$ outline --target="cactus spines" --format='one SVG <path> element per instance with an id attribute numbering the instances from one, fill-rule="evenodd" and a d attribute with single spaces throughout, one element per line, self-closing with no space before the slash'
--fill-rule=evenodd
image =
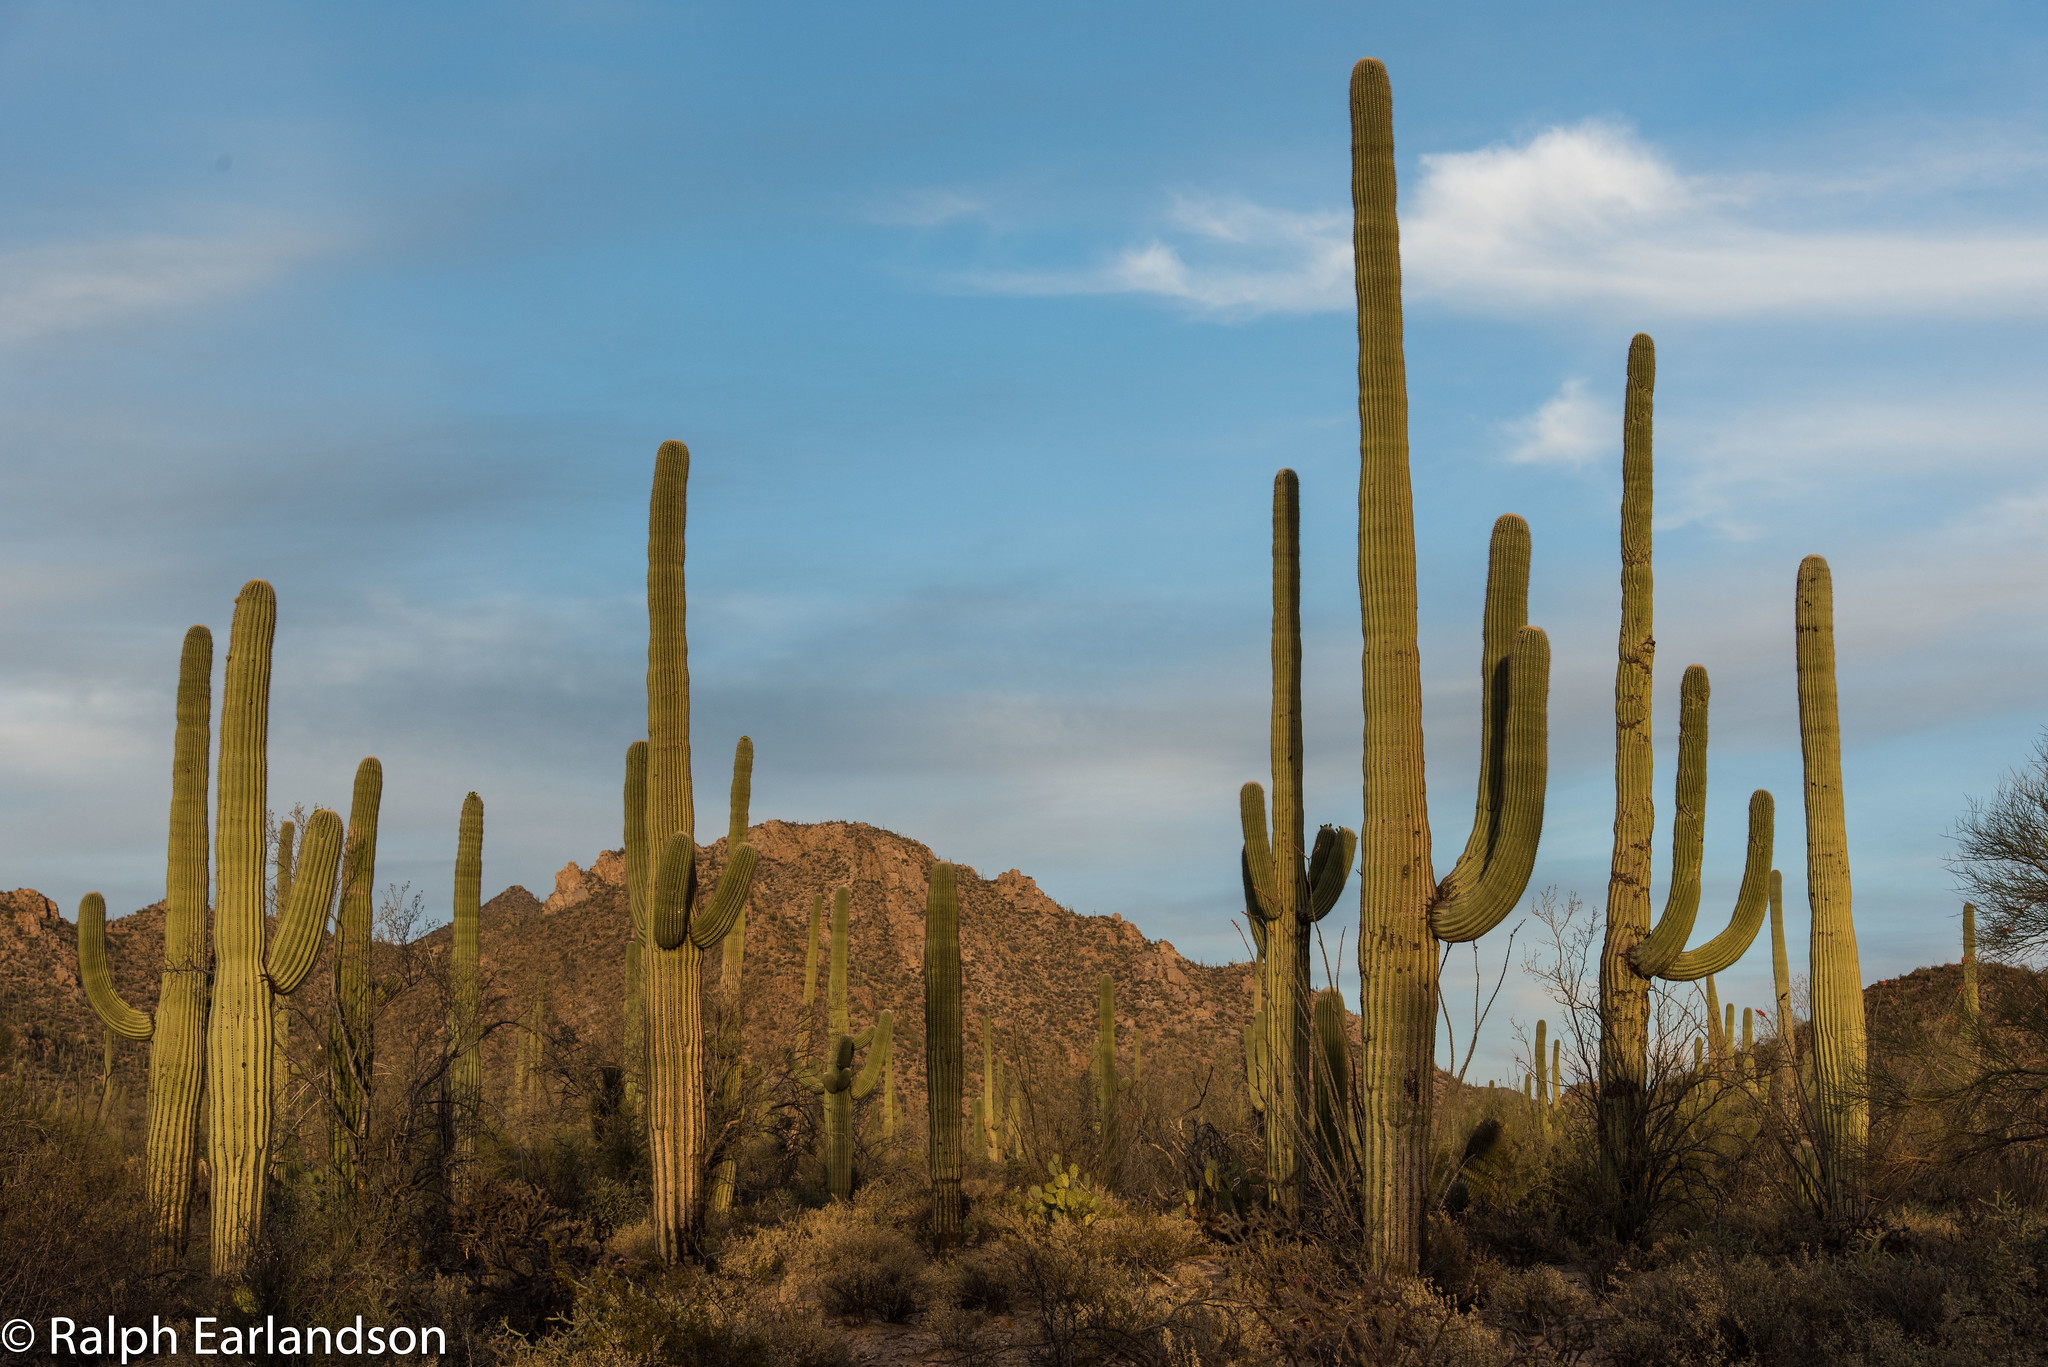
<path id="1" fill-rule="evenodd" d="M 450 1040 L 452 1056 L 450 1071 L 457 1163 L 465 1166 L 472 1155 L 481 1097 L 481 1001 L 479 924 L 481 895 L 484 806 L 477 793 L 467 793 L 460 811 L 453 891 L 453 938 Z"/>
<path id="2" fill-rule="evenodd" d="M 1120 1170 L 1121 1138 L 1118 1098 L 1131 1084 L 1117 1076 L 1115 1046 L 1115 999 L 1113 974 L 1103 973 L 1099 979 L 1098 1032 L 1091 1071 L 1096 1114 L 1096 1131 L 1099 1148 L 1098 1178 L 1106 1186 L 1114 1187 Z"/>
<path id="3" fill-rule="evenodd" d="M 329 1044 L 335 1107 L 332 1131 L 332 1162 L 346 1185 L 361 1184 L 360 1159 L 365 1138 L 374 1064 L 375 989 L 371 979 L 372 919 L 378 814 L 381 802 L 382 774 L 380 761 L 371 756 L 361 761 L 355 778 L 344 857 L 343 887 L 337 918 L 336 1013 Z"/>
<path id="4" fill-rule="evenodd" d="M 1308 950 L 1310 929 L 1335 903 L 1350 872 L 1357 842 L 1354 832 L 1324 826 L 1309 853 L 1304 825 L 1298 478 L 1292 469 L 1283 469 L 1275 476 L 1272 512 L 1272 581 L 1270 754 L 1273 790 L 1271 834 L 1267 832 L 1264 794 L 1257 783 L 1245 783 L 1239 797 L 1244 843 L 1241 859 L 1247 917 L 1261 948 L 1258 969 L 1265 979 L 1263 1047 L 1271 1102 L 1263 1108 L 1268 1186 L 1289 1206 L 1295 1201 L 1296 1143 L 1304 1123 L 1310 1080 L 1310 1036 Z"/>
<path id="5" fill-rule="evenodd" d="M 1795 600 L 1796 660 L 1806 815 L 1808 891 L 1811 908 L 1811 972 L 1816 1103 L 1825 1198 L 1832 1208 L 1846 1196 L 1860 1164 L 1868 1126 L 1868 1104 L 1864 1091 L 1866 1031 L 1847 846 L 1836 688 L 1831 574 L 1824 558 L 1808 555 L 1798 570 Z"/>
<path id="6" fill-rule="evenodd" d="M 743 906 L 758 856 L 746 843 L 726 849 L 726 869 L 703 906 L 697 906 L 686 627 L 685 546 L 689 452 L 681 442 L 669 441 L 658 451 L 649 509 L 647 596 L 649 623 L 647 690 L 646 836 L 652 886 L 641 965 L 648 1037 L 648 1127 L 657 1247 L 664 1260 L 676 1261 L 690 1244 L 702 1214 L 705 1169 L 709 1146 L 701 972 L 703 953 L 729 933 Z"/>
<path id="7" fill-rule="evenodd" d="M 958 908 L 954 867 L 948 863 L 935 863 L 929 877 L 924 950 L 924 996 L 928 1107 L 928 1167 L 933 1190 L 933 1237 L 941 1247 L 958 1238 L 962 1229 L 961 1178 L 961 1102 L 964 1083 Z M 815 956 L 812 952 L 809 974 L 815 979 Z"/>
<path id="8" fill-rule="evenodd" d="M 1963 907 L 1962 938 L 1963 1015 L 1967 1023 L 1974 1025 L 1980 1020 L 1980 1009 L 1976 947 L 1976 910 L 1973 904 L 1966 902 Z"/>
<path id="9" fill-rule="evenodd" d="M 1525 888 L 1540 831 L 1549 646 L 1526 618 L 1526 528 L 1517 517 L 1496 523 L 1484 613 L 1481 752 L 1487 766 L 1477 811 L 1488 814 L 1449 876 L 1439 883 L 1432 870 L 1422 731 L 1413 504 L 1408 461 L 1407 407 L 1390 85 L 1383 64 L 1368 58 L 1353 69 L 1350 88 L 1360 430 L 1359 579 L 1363 635 L 1364 815 L 1359 834 L 1361 1013 L 1364 1046 L 1358 1080 L 1361 1120 L 1359 1175 L 1367 1236 L 1366 1260 L 1379 1269 L 1413 1270 L 1419 1258 L 1429 1177 L 1439 943 L 1482 935 L 1512 908 Z"/>
<path id="10" fill-rule="evenodd" d="M 271 647 L 276 625 L 276 598 L 269 584 L 252 579 L 238 595 L 230 636 L 219 738 L 214 973 L 206 1042 L 212 1269 L 219 1279 L 238 1280 L 261 1232 L 263 1183 L 269 1155 L 273 1110 L 272 1074 L 275 997 L 293 993 L 309 973 L 319 949 L 342 850 L 341 820 L 331 811 L 317 811 L 305 834 L 287 908 L 280 915 L 276 936 L 265 953 L 265 824 L 267 785 L 267 722 Z"/>

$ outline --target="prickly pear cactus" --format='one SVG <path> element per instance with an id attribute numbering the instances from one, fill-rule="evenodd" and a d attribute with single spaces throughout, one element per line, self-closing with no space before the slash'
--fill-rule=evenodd
<path id="1" fill-rule="evenodd" d="M 1048 1181 L 1029 1187 L 1024 1198 L 1027 1209 L 1050 1224 L 1091 1225 L 1104 1209 L 1102 1197 L 1085 1183 L 1079 1163 L 1063 1166 L 1055 1154 L 1048 1162 Z"/>

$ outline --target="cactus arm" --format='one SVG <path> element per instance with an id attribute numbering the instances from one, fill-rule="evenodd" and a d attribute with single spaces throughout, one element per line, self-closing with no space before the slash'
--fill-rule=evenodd
<path id="1" fill-rule="evenodd" d="M 873 1027 L 862 1033 L 871 1036 L 863 1066 L 851 1085 L 852 1096 L 857 1100 L 869 1096 L 883 1076 L 892 1054 L 893 1018 L 889 1011 L 884 1010 Z"/>
<path id="2" fill-rule="evenodd" d="M 1644 977 L 1654 976 L 1679 956 L 1693 929 L 1700 901 L 1706 783 L 1706 758 L 1710 688 L 1706 669 L 1697 663 L 1686 668 L 1681 687 L 1679 756 L 1675 788 L 1671 879 L 1665 910 L 1648 937 L 1630 951 L 1631 965 Z"/>
<path id="3" fill-rule="evenodd" d="M 1357 834 L 1349 828 L 1334 828 L 1326 825 L 1319 831 L 1309 865 L 1310 894 L 1308 900 L 1306 919 L 1311 922 L 1320 921 L 1334 906 L 1349 876 L 1356 854 Z"/>
<path id="4" fill-rule="evenodd" d="M 1245 783 L 1240 790 L 1240 811 L 1244 842 L 1241 864 L 1244 873 L 1247 913 L 1259 920 L 1272 920 L 1278 913 L 1278 893 L 1274 856 L 1269 842 L 1263 787 L 1254 781 Z"/>
<path id="5" fill-rule="evenodd" d="M 1745 954 L 1754 941 L 1766 915 L 1772 874 L 1774 802 L 1767 790 L 1753 792 L 1750 805 L 1748 859 L 1730 924 L 1708 943 L 1678 955 L 1669 964 L 1657 969 L 1654 975 L 1673 982 L 1691 981 L 1727 970 Z M 1642 963 L 1642 951 L 1639 947 L 1637 963 Z"/>
<path id="6" fill-rule="evenodd" d="M 724 940 L 738 922 L 749 890 L 759 855 L 750 845 L 741 844 L 732 854 L 714 889 L 710 904 L 690 920 L 687 932 L 691 942 L 704 951 Z"/>
<path id="7" fill-rule="evenodd" d="M 1516 631 L 1526 625 L 1531 538 L 1527 522 L 1518 516 L 1507 515 L 1497 519 L 1490 538 L 1488 572 L 1482 623 L 1480 758 L 1473 825 L 1465 848 L 1453 870 L 1453 877 L 1467 882 L 1488 864 L 1498 824 L 1507 715 L 1511 707 L 1509 661 Z"/>
<path id="8" fill-rule="evenodd" d="M 856 1033 L 853 1038 L 856 1049 L 866 1049 L 872 1044 L 876 1036 L 877 1025 L 871 1025 Z"/>
<path id="9" fill-rule="evenodd" d="M 749 814 L 754 747 L 750 737 L 742 735 L 736 746 L 729 812 L 729 826 L 726 847 L 728 858 L 746 841 Z M 746 904 L 743 898 L 730 929 L 724 934 L 721 968 L 721 994 L 729 1009 L 738 1003 L 744 967 L 746 927 Z"/>
<path id="10" fill-rule="evenodd" d="M 1771 927 L 1774 987 L 1778 1034 L 1783 1048 L 1790 1050 L 1793 1038 L 1789 968 L 1784 932 L 1781 873 L 1773 868 L 1769 879 L 1770 923 Z"/>
<path id="11" fill-rule="evenodd" d="M 344 836 L 339 814 L 320 808 L 309 821 L 296 860 L 289 904 L 279 910 L 279 922 L 267 952 L 265 970 L 273 991 L 285 996 L 294 993 L 310 973 L 321 949 L 340 865 Z"/>
<path id="12" fill-rule="evenodd" d="M 696 888 L 694 841 L 687 832 L 676 832 L 667 842 L 660 861 L 660 871 L 654 882 L 653 896 L 648 908 L 649 929 L 651 941 L 662 951 L 674 951 L 690 938 L 689 905 Z"/>
<path id="13" fill-rule="evenodd" d="M 78 954 L 80 975 L 88 1000 L 103 1022 L 121 1036 L 136 1041 L 148 1041 L 154 1033 L 154 1022 L 151 1016 L 132 1007 L 122 1000 L 113 986 L 107 959 L 105 929 L 105 904 L 102 895 L 93 891 L 82 899 L 78 914 Z"/>
<path id="14" fill-rule="evenodd" d="M 1540 628 L 1524 626 L 1517 631 L 1508 667 L 1510 704 L 1501 769 L 1498 831 L 1484 869 L 1470 882 L 1460 882 L 1456 869 L 1442 887 L 1429 916 L 1431 930 L 1441 940 L 1460 942 L 1479 938 L 1500 923 L 1520 900 L 1533 869 L 1542 826 L 1547 782 L 1547 699 L 1550 653 L 1547 637 Z"/>

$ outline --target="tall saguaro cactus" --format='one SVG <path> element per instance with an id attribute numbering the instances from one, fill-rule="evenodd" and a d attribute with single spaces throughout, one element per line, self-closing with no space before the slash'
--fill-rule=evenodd
<path id="1" fill-rule="evenodd" d="M 381 802 L 382 768 L 376 757 L 361 760 L 355 779 L 344 855 L 343 885 L 337 920 L 338 955 L 336 972 L 335 1023 L 330 1036 L 330 1064 L 333 1078 L 332 1161 L 345 1186 L 361 1186 L 361 1160 L 366 1135 L 373 1073 L 376 989 L 372 979 L 372 927 L 378 816 Z"/>
<path id="2" fill-rule="evenodd" d="M 745 899 L 722 943 L 719 1014 L 720 1052 L 726 1060 L 721 1082 L 721 1099 L 728 1118 L 728 1152 L 713 1169 L 710 1192 L 710 1209 L 721 1214 L 730 1211 L 736 1188 L 737 1162 L 731 1152 L 732 1140 L 737 1136 L 744 1091 L 741 1014 L 746 925 Z M 753 746 L 750 738 L 742 737 L 736 749 L 726 849 L 735 850 L 744 842 L 750 801 Z"/>
<path id="3" fill-rule="evenodd" d="M 1629 347 L 1624 412 L 1620 540 L 1622 605 L 1615 690 L 1615 824 L 1600 974 L 1599 1138 L 1612 1218 L 1617 1227 L 1635 1228 L 1650 1197 L 1647 1123 L 1649 990 L 1652 980 L 1695 981 L 1727 969 L 1746 952 L 1761 926 L 1767 904 L 1774 821 L 1774 800 L 1761 788 L 1750 796 L 1745 871 L 1729 925 L 1709 942 L 1687 951 L 1701 900 L 1710 683 L 1703 665 L 1688 665 L 1681 682 L 1679 755 L 1675 785 L 1671 877 L 1664 912 L 1652 926 L 1650 895 L 1655 817 L 1652 719 L 1654 682 L 1653 461 L 1654 342 L 1647 334 L 1636 334 Z M 1710 1022 L 1709 1038 L 1718 1038 L 1719 1020 Z"/>
<path id="4" fill-rule="evenodd" d="M 1273 791 L 1272 829 L 1268 838 L 1264 794 L 1256 782 L 1244 784 L 1239 797 L 1244 840 L 1241 861 L 1247 918 L 1257 948 L 1265 1017 L 1261 1037 L 1270 1096 L 1263 1110 L 1268 1187 L 1290 1208 L 1296 1198 L 1297 1138 L 1305 1129 L 1311 1060 L 1310 987 L 1308 952 L 1310 928 L 1333 907 L 1352 868 L 1357 836 L 1350 830 L 1323 826 L 1310 853 L 1305 849 L 1299 550 L 1299 487 L 1296 472 L 1284 468 L 1275 477 L 1272 518 L 1272 698 L 1270 739 Z"/>
<path id="5" fill-rule="evenodd" d="M 263 1187 L 273 1122 L 274 1012 L 275 998 L 292 994 L 310 972 L 321 945 L 342 851 L 341 819 L 323 808 L 309 821 L 291 888 L 291 899 L 266 950 L 265 915 L 267 728 L 271 650 L 276 621 L 276 598 L 269 583 L 252 579 L 238 595 L 231 629 L 219 739 L 214 974 L 206 1046 L 212 1266 L 215 1277 L 238 1280 L 261 1232 Z"/>
<path id="6" fill-rule="evenodd" d="M 1100 1155 L 1098 1176 L 1105 1185 L 1114 1186 L 1119 1176 L 1121 1157 L 1121 1135 L 1118 1099 L 1131 1083 L 1117 1076 L 1115 1042 L 1115 991 L 1113 974 L 1103 973 L 1099 981 L 1098 1032 L 1091 1072 L 1096 1113 L 1096 1130 Z"/>
<path id="7" fill-rule="evenodd" d="M 481 1096 L 481 993 L 479 924 L 481 895 L 484 806 L 479 796 L 473 791 L 465 796 L 460 815 L 453 892 L 453 929 L 450 1094 L 454 1110 L 455 1151 L 458 1165 L 465 1168 L 473 1155 Z"/>
<path id="8" fill-rule="evenodd" d="M 1832 581 L 1827 561 L 1816 555 L 1806 557 L 1798 571 L 1795 600 L 1796 664 L 1806 812 L 1808 893 L 1811 909 L 1810 969 L 1812 988 L 1814 1081 L 1824 1199 L 1834 1208 L 1849 1194 L 1861 1164 L 1868 1127 L 1868 1104 L 1865 1093 L 1866 1027 L 1859 959 L 1852 914 L 1852 890 L 1848 858 L 1835 675 Z"/>
<path id="9" fill-rule="evenodd" d="M 892 1054 L 893 1017 L 884 1009 L 875 1023 L 857 1034 L 852 1033 L 847 988 L 849 941 L 850 889 L 842 887 L 835 891 L 828 993 L 829 1041 L 824 1066 L 801 1080 L 823 1098 L 823 1139 L 829 1194 L 839 1200 L 851 1196 L 852 1177 L 853 1123 L 852 1102 L 867 1097 L 879 1082 Z M 867 1049 L 867 1058 L 856 1074 L 853 1062 L 855 1051 Z"/>
<path id="10" fill-rule="evenodd" d="M 1314 1088 L 1316 1131 L 1325 1171 L 1335 1180 L 1347 1175 L 1358 1146 L 1352 1119 L 1350 1053 L 1345 1001 L 1335 986 L 1324 989 L 1314 998 L 1313 1019 L 1317 1049 Z"/>
<path id="11" fill-rule="evenodd" d="M 727 865 L 710 897 L 698 899 L 691 778 L 684 558 L 689 452 L 681 442 L 669 441 L 659 449 L 650 501 L 647 594 L 650 625 L 647 680 L 648 712 L 645 847 L 653 890 L 641 960 L 649 1054 L 648 1123 L 657 1245 L 664 1260 L 682 1257 L 701 1219 L 709 1137 L 701 972 L 704 953 L 729 933 L 749 889 L 758 854 L 745 842 L 727 850 Z"/>
<path id="12" fill-rule="evenodd" d="M 648 1057 L 644 984 L 644 957 L 652 892 L 647 839 L 647 741 L 639 740 L 628 746 L 623 796 L 623 828 L 631 937 L 627 946 L 624 983 L 623 1088 L 627 1104 L 635 1115 L 645 1118 Z"/>
<path id="13" fill-rule="evenodd" d="M 1383 64 L 1368 58 L 1353 69 L 1350 93 L 1361 447 L 1359 577 L 1363 633 L 1364 817 L 1359 836 L 1363 1056 L 1359 1076 L 1362 1115 L 1360 1181 L 1367 1218 L 1369 1262 L 1383 1268 L 1414 1269 L 1420 1252 L 1430 1158 L 1429 1124 L 1434 1098 L 1439 943 L 1483 936 L 1510 912 L 1526 887 L 1540 837 L 1547 766 L 1548 638 L 1527 622 L 1528 528 L 1512 514 L 1494 524 L 1482 635 L 1481 772 L 1473 830 L 1459 861 L 1441 882 L 1433 875 L 1422 738 L 1414 523 L 1408 457 L 1407 406 L 1390 84 Z"/>
<path id="14" fill-rule="evenodd" d="M 954 866 L 935 862 L 929 878 L 924 950 L 924 995 L 928 1109 L 928 1166 L 933 1189 L 933 1241 L 942 1247 L 958 1239 L 962 1230 L 961 1172 L 961 1103 L 964 1084 L 958 908 Z M 807 984 L 815 973 L 815 911 L 813 945 L 808 961 Z"/>
<path id="15" fill-rule="evenodd" d="M 1963 907 L 1962 927 L 1963 1014 L 1967 1023 L 1973 1026 L 1980 1020 L 1980 1007 L 1976 945 L 1976 910 L 1973 904 L 1966 902 Z"/>
<path id="16" fill-rule="evenodd" d="M 177 1263 L 185 1249 L 193 1189 L 204 1059 L 207 966 L 205 942 L 209 845 L 206 807 L 211 716 L 210 684 L 213 644 L 210 630 L 199 624 L 187 630 L 182 649 L 176 707 L 166 895 L 165 954 L 157 1007 L 153 1017 L 130 1008 L 114 991 L 106 963 L 103 901 L 94 893 L 81 905 L 79 949 L 82 983 L 95 1010 L 109 1027 L 127 1038 L 151 1043 L 146 1176 L 152 1222 L 152 1263 L 160 1268 Z"/>

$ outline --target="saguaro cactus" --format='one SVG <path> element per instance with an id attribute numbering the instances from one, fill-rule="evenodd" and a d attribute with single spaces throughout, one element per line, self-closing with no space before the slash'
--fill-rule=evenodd
<path id="1" fill-rule="evenodd" d="M 1852 1191 L 1868 1131 L 1868 1103 L 1865 1095 L 1866 1025 L 1852 903 L 1842 783 L 1836 687 L 1831 573 L 1826 561 L 1818 555 L 1805 558 L 1798 572 L 1795 601 L 1796 658 L 1806 815 L 1808 888 L 1811 911 L 1810 973 L 1812 982 L 1815 1101 L 1824 1200 L 1834 1208 Z"/>
<path id="2" fill-rule="evenodd" d="M 276 623 L 276 599 L 269 583 L 252 579 L 238 595 L 231 631 L 220 727 L 213 983 L 206 1046 L 212 1268 L 216 1278 L 238 1280 L 261 1232 L 263 1183 L 269 1156 L 273 1115 L 274 999 L 295 991 L 310 971 L 320 949 L 342 850 L 340 817 L 323 808 L 309 822 L 292 885 L 291 900 L 266 951 L 265 918 L 267 727 L 271 649 Z"/>
<path id="3" fill-rule="evenodd" d="M 207 971 L 205 942 L 209 851 L 207 799 L 210 728 L 210 679 L 213 645 L 209 628 L 196 624 L 184 637 L 177 692 L 166 894 L 165 956 L 155 1017 L 131 1009 L 115 994 L 106 964 L 103 902 L 93 893 L 80 911 L 80 977 L 92 1005 L 106 1024 L 121 1035 L 151 1044 L 146 1177 L 152 1221 L 152 1263 L 159 1268 L 176 1264 L 185 1250 L 193 1185 L 203 1077 Z"/>
<path id="4" fill-rule="evenodd" d="M 1301 681 L 1302 655 L 1299 598 L 1299 490 L 1296 472 L 1283 468 L 1275 477 L 1272 509 L 1271 756 L 1273 790 L 1272 830 L 1268 836 L 1264 795 L 1257 782 L 1244 784 L 1239 797 L 1244 842 L 1241 860 L 1247 919 L 1256 947 L 1266 1016 L 1261 1037 L 1270 1098 L 1263 1109 L 1268 1188 L 1290 1209 L 1296 1199 L 1297 1137 L 1303 1132 L 1310 1082 L 1309 929 L 1333 907 L 1349 875 L 1357 843 L 1353 831 L 1323 826 L 1310 853 L 1305 849 Z"/>
<path id="5" fill-rule="evenodd" d="M 1408 462 L 1407 407 L 1390 84 L 1380 62 L 1366 59 L 1353 68 L 1350 91 L 1361 445 L 1359 575 L 1363 635 L 1364 817 L 1359 836 L 1363 1053 L 1359 1079 L 1362 1115 L 1360 1176 L 1371 1264 L 1413 1270 L 1420 1254 L 1430 1158 L 1429 1131 L 1434 1092 L 1439 943 L 1477 939 L 1508 915 L 1526 887 L 1540 837 L 1547 766 L 1546 706 L 1550 648 L 1542 630 L 1526 625 L 1529 529 L 1514 515 L 1496 521 L 1490 555 L 1482 645 L 1480 777 L 1473 830 L 1461 858 L 1441 882 L 1434 877 L 1423 763 L 1414 527 Z"/>
<path id="6" fill-rule="evenodd" d="M 957 1239 L 962 1230 L 961 1175 L 961 1102 L 964 1083 L 958 910 L 954 867 L 948 863 L 935 863 L 929 878 L 924 951 L 924 995 L 928 1109 L 928 1165 L 933 1191 L 933 1242 L 943 1246 Z M 806 979 L 815 981 L 815 933 Z"/>
<path id="7" fill-rule="evenodd" d="M 657 1247 L 666 1261 L 682 1257 L 701 1218 L 709 1136 L 701 974 L 703 955 L 728 934 L 745 900 L 758 855 L 749 844 L 728 849 L 726 869 L 708 898 L 698 898 L 691 777 L 684 557 L 689 452 L 681 442 L 670 441 L 659 450 L 650 502 L 647 591 L 649 616 L 646 847 L 653 889 L 641 962 L 649 1047 L 648 1123 Z"/>
<path id="8" fill-rule="evenodd" d="M 631 936 L 627 947 L 625 969 L 622 1085 L 626 1103 L 632 1113 L 644 1119 L 648 1060 L 644 987 L 644 961 L 652 887 L 647 835 L 647 743 L 643 740 L 628 745 L 623 795 L 623 830 Z"/>
<path id="9" fill-rule="evenodd" d="M 835 891 L 828 991 L 829 1042 L 823 1067 L 801 1081 L 823 1097 L 823 1136 L 829 1195 L 840 1200 L 850 1197 L 852 1182 L 853 1117 L 852 1102 L 867 1097 L 878 1084 L 892 1051 L 893 1019 L 890 1011 L 881 1012 L 875 1024 L 856 1034 L 852 1033 L 847 991 L 850 889 L 842 887 Z M 853 1064 L 855 1052 L 864 1049 L 869 1052 L 857 1074 Z"/>
<path id="10" fill-rule="evenodd" d="M 372 980 L 372 928 L 378 815 L 381 802 L 382 772 L 380 762 L 372 756 L 361 761 L 355 779 L 344 858 L 343 886 L 337 919 L 336 1009 L 328 1047 L 335 1107 L 331 1122 L 331 1159 L 345 1186 L 361 1186 L 360 1156 L 366 1137 L 374 1063 L 375 986 Z"/>
<path id="11" fill-rule="evenodd" d="M 1974 1027 L 1980 1020 L 1980 1008 L 1976 946 L 1976 910 L 1973 904 L 1966 902 L 1963 907 L 1962 942 L 1963 1014 L 1966 1022 Z"/>
<path id="12" fill-rule="evenodd" d="M 1538 1019 L 1533 1054 L 1534 1097 L 1539 1106 L 1539 1126 L 1541 1135 L 1547 1139 L 1550 1131 L 1550 1119 L 1549 1110 L 1551 1105 L 1548 1062 L 1546 1058 L 1547 1020 Z"/>
<path id="13" fill-rule="evenodd" d="M 720 1052 L 726 1059 L 720 1094 L 728 1120 L 726 1147 L 728 1151 L 713 1170 L 710 1192 L 711 1209 L 722 1214 L 730 1210 L 736 1186 L 737 1163 L 730 1151 L 742 1122 L 744 1070 L 742 1057 L 741 994 L 745 949 L 746 905 L 744 900 L 723 942 L 720 983 Z M 754 749 L 750 738 L 742 737 L 736 750 L 727 849 L 736 849 L 745 842 Z"/>
<path id="14" fill-rule="evenodd" d="M 1680 693 L 1680 738 L 1672 832 L 1672 871 L 1664 912 L 1652 927 L 1650 897 L 1654 805 L 1653 692 L 1653 416 L 1656 352 L 1651 337 L 1638 333 L 1629 345 L 1624 413 L 1620 540 L 1622 605 L 1615 690 L 1615 825 L 1600 976 L 1599 1138 L 1612 1218 L 1617 1227 L 1634 1228 L 1650 1200 L 1647 1109 L 1649 992 L 1651 980 L 1692 981 L 1723 971 L 1747 951 L 1761 925 L 1767 901 L 1774 818 L 1772 795 L 1761 789 L 1751 793 L 1745 871 L 1728 927 L 1706 944 L 1687 951 L 1701 896 L 1710 684 L 1705 668 L 1695 663 L 1684 671 Z M 1709 1021 L 1709 1039 L 1718 1039 L 1719 1019 Z"/>
<path id="15" fill-rule="evenodd" d="M 473 1155 L 481 1093 L 481 995 L 479 925 L 482 871 L 481 856 L 484 810 L 480 797 L 472 791 L 465 796 L 460 815 L 453 892 L 453 929 L 450 1091 L 454 1112 L 455 1151 L 458 1167 L 465 1167 Z"/>
<path id="16" fill-rule="evenodd" d="M 1315 995 L 1313 1021 L 1317 1049 L 1313 1087 L 1317 1136 L 1325 1172 L 1336 1181 L 1348 1176 L 1357 1148 L 1356 1132 L 1352 1123 L 1350 1051 L 1345 1003 L 1340 991 L 1332 986 Z"/>
<path id="17" fill-rule="evenodd" d="M 1115 1186 L 1120 1171 L 1121 1137 L 1118 1099 L 1130 1086 L 1129 1080 L 1118 1078 L 1115 1048 L 1115 993 L 1113 975 L 1104 972 L 1099 981 L 1098 1032 L 1091 1072 L 1096 1113 L 1096 1130 L 1099 1149 L 1099 1178 L 1107 1186 Z"/>
<path id="18" fill-rule="evenodd" d="M 988 1018 L 984 1015 L 981 1025 L 982 1065 L 982 1091 L 979 1110 L 981 1130 L 980 1138 L 991 1162 L 1001 1162 L 1002 1104 L 1001 1063 L 995 1054 Z"/>

